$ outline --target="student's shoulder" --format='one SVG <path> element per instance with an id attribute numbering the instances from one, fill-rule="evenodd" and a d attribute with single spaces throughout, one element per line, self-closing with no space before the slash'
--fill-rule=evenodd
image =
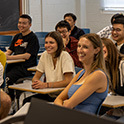
<path id="1" fill-rule="evenodd" d="M 60 55 L 62 57 L 66 57 L 67 55 L 67 57 L 71 55 L 66 51 L 62 51 Z"/>
<path id="2" fill-rule="evenodd" d="M 98 70 L 93 71 L 93 73 L 91 73 L 93 77 L 99 80 L 106 79 L 107 78 L 107 74 L 102 70 L 100 69 L 96 69 Z"/>

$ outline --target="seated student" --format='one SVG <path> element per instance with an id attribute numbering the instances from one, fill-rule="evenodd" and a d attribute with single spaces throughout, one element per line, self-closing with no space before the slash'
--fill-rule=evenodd
<path id="1" fill-rule="evenodd" d="M 84 112 L 93 113 L 91 114 L 96 114 L 99 107 L 102 103 L 106 97 L 108 93 L 108 87 L 109 81 L 107 76 L 105 72 L 106 72 L 104 59 L 103 56 L 102 44 L 101 40 L 99 36 L 95 34 L 86 34 L 82 36 L 81 36 L 79 41 L 78 44 L 77 51 L 79 58 L 79 60 L 83 63 L 84 69 L 83 69 L 79 72 L 77 74 L 72 80 L 69 84 L 59 96 L 55 99 L 54 103 L 61 106 L 77 110 Z"/>
<path id="2" fill-rule="evenodd" d="M 120 95 L 124 96 L 124 77 L 123 79 L 124 75 L 124 55 L 120 54 L 117 49 L 115 45 L 111 40 L 106 38 L 102 38 L 103 46 L 103 51 L 106 64 L 106 69 L 107 67 L 108 72 L 110 75 L 111 82 L 110 85 L 110 92 L 115 93 L 119 95 Z M 118 109 L 110 109 L 106 114 L 110 117 L 116 116 L 118 118 L 120 118 L 118 117 L 124 115 L 124 108 L 120 109 L 120 108 Z"/>
<path id="3" fill-rule="evenodd" d="M 119 18 L 116 18 L 112 23 L 112 34 L 111 32 L 112 36 L 112 39 L 117 42 L 115 44 L 117 48 L 121 54 L 124 54 L 124 16 L 123 16 Z"/>
<path id="4" fill-rule="evenodd" d="M 28 15 L 24 14 L 19 17 L 18 26 L 18 28 L 20 32 L 20 33 L 15 35 L 8 50 L 6 52 L 6 56 L 8 60 L 24 59 L 25 61 L 25 62 L 10 64 L 7 65 L 6 72 L 6 80 L 7 86 L 10 85 L 11 85 L 16 82 L 19 78 L 28 77 L 26 76 L 31 76 L 32 74 L 31 72 L 27 70 L 27 68 L 38 65 L 37 64 L 37 55 L 39 48 L 39 42 L 37 37 L 30 29 L 32 21 L 31 17 Z M 9 92 L 8 92 L 13 102 L 15 97 L 14 92 L 12 89 L 8 89 Z"/>
<path id="5" fill-rule="evenodd" d="M 111 25 L 107 26 L 98 32 L 96 33 L 102 38 L 108 38 L 112 40 L 114 42 L 115 42 L 111 37 L 112 28 L 112 24 L 113 22 L 116 18 L 120 18 L 124 16 L 123 15 L 122 13 L 116 13 L 118 14 L 114 14 L 111 18 Z"/>
<path id="6" fill-rule="evenodd" d="M 37 70 L 32 80 L 32 88 L 35 89 L 52 88 L 66 87 L 69 84 L 73 77 L 75 73 L 74 69 L 74 65 L 73 61 L 71 57 L 68 53 L 69 52 L 63 51 L 63 49 L 64 47 L 62 38 L 59 32 L 54 31 L 49 33 L 48 33 L 45 38 L 45 47 L 46 51 L 44 52 L 40 58 L 37 68 Z M 58 92 L 56 93 L 47 94 L 45 95 L 41 94 L 37 94 L 33 96 L 34 97 L 40 98 L 49 101 L 54 101 L 54 100 L 58 94 Z M 43 74 L 45 74 L 46 78 L 46 82 L 41 81 L 40 79 Z M 24 101 L 24 103 L 30 101 L 31 97 L 32 99 L 32 96 L 27 98 Z"/>
<path id="7" fill-rule="evenodd" d="M 65 50 L 70 54 L 74 61 L 75 66 L 80 67 L 82 67 L 82 64 L 79 60 L 77 54 L 77 46 L 78 40 L 71 36 L 70 37 L 71 29 L 71 28 L 68 22 L 64 20 L 63 20 L 59 22 L 58 22 L 56 26 L 55 25 L 55 30 L 59 32 L 61 35 L 63 39 Z"/>
<path id="8" fill-rule="evenodd" d="M 76 38 L 78 41 L 79 39 L 79 37 L 85 34 L 83 30 L 83 29 L 78 28 L 75 24 L 77 19 L 77 17 L 72 13 L 66 13 L 64 16 L 64 20 L 65 20 L 69 23 L 71 28 L 71 32 L 70 36 L 72 36 Z"/>

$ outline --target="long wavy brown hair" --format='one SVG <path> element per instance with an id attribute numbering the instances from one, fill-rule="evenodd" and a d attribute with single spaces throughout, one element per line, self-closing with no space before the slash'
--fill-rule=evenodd
<path id="1" fill-rule="evenodd" d="M 105 38 L 102 38 L 102 41 L 105 46 L 106 46 L 108 53 L 107 57 L 105 58 L 105 62 L 107 70 L 110 76 L 111 82 L 110 86 L 110 90 L 114 91 L 114 90 L 118 84 L 119 80 L 119 66 L 120 60 L 124 59 L 124 55 L 123 55 L 120 53 L 119 52 L 117 49 L 117 48 L 113 42 L 109 39 Z"/>

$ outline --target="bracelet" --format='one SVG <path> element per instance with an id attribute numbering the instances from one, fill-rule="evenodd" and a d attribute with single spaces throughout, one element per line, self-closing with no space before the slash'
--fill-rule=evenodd
<path id="1" fill-rule="evenodd" d="M 49 88 L 49 83 L 47 83 L 47 88 Z"/>
<path id="2" fill-rule="evenodd" d="M 51 88 L 53 88 L 54 87 L 54 83 L 53 81 Z"/>

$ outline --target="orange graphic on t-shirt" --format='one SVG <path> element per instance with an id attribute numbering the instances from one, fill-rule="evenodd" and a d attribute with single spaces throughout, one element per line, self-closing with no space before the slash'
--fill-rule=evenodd
<path id="1" fill-rule="evenodd" d="M 22 44 L 23 39 L 19 39 L 15 42 L 15 46 L 18 46 Z"/>

